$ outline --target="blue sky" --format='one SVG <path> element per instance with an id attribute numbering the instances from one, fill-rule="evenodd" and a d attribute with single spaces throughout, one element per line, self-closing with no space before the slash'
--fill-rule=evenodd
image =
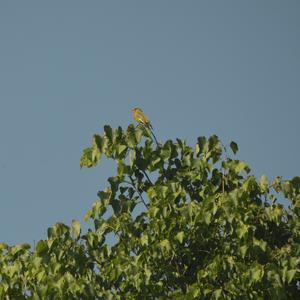
<path id="1" fill-rule="evenodd" d="M 83 148 L 89 146 L 93 134 L 102 132 L 103 124 L 126 127 L 131 121 L 131 108 L 139 105 L 150 117 L 160 140 L 179 137 L 193 144 L 198 136 L 216 134 L 227 144 L 234 139 L 240 146 L 238 157 L 248 162 L 256 176 L 263 174 L 273 177 L 279 175 L 289 178 L 300 174 L 299 140 L 300 86 L 300 1 L 295 1 L 130 1 L 73 1 L 0 1 L 0 196 L 0 241 L 11 243 L 32 242 L 46 237 L 47 228 L 59 221 L 69 224 L 73 218 L 83 221 L 84 215 L 95 199 L 97 191 L 106 186 L 106 178 L 115 172 L 110 163 L 104 162 L 97 168 L 80 170 L 79 161 Z"/>

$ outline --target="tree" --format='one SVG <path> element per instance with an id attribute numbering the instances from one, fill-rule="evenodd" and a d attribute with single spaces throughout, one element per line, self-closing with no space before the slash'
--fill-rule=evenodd
<path id="1" fill-rule="evenodd" d="M 87 213 L 85 219 L 93 221 L 95 227 L 82 234 L 79 221 L 74 220 L 71 226 L 59 223 L 48 229 L 47 240 L 40 240 L 32 252 L 27 244 L 12 246 L 0 243 L 0 299 L 300 299 L 300 177 L 284 180 L 277 176 L 271 184 L 265 175 L 257 181 L 246 163 L 230 156 L 229 150 L 235 154 L 238 150 L 237 143 L 231 142 L 229 147 L 224 147 L 217 136 L 198 138 L 195 147 L 190 147 L 182 140 L 169 140 L 164 143 L 153 144 L 148 128 L 130 125 L 126 130 L 105 126 L 103 135 L 94 135 L 91 147 L 85 149 L 80 161 L 81 167 L 95 167 L 104 156 L 115 161 L 117 169 L 116 176 L 108 178 L 109 187 L 98 192 L 98 199 Z M 288 203 L 286 207 L 276 199 L 283 199 Z"/>

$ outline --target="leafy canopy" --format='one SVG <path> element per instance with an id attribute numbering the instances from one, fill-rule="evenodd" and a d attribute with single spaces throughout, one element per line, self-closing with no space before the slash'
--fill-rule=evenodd
<path id="1" fill-rule="evenodd" d="M 0 243 L 0 299 L 300 299 L 300 177 L 287 180 L 277 177 L 271 183 L 264 174 L 257 182 L 246 163 L 234 158 L 228 152 L 235 154 L 238 150 L 237 143 L 231 142 L 228 149 L 222 145 L 217 136 L 199 137 L 193 148 L 180 139 L 157 144 L 153 143 L 148 128 L 130 125 L 126 130 L 105 126 L 103 135 L 94 135 L 91 147 L 85 149 L 80 161 L 81 167 L 95 167 L 104 156 L 115 161 L 117 171 L 115 176 L 108 178 L 108 187 L 98 192 L 98 197 L 84 218 L 93 221 L 94 227 L 83 233 L 79 221 L 74 220 L 70 227 L 59 222 L 49 229 L 47 240 L 40 240 L 32 252 L 28 244 L 12 246 Z M 288 205 L 286 209 L 276 198 L 284 198 Z"/>

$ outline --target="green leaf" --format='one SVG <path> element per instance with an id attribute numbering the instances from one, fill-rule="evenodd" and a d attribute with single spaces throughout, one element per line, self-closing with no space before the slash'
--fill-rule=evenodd
<path id="1" fill-rule="evenodd" d="M 83 150 L 83 153 L 80 159 L 80 168 L 84 167 L 88 167 L 89 168 L 95 166 L 95 163 L 93 159 L 92 158 L 93 148 L 87 148 Z"/>
<path id="2" fill-rule="evenodd" d="M 253 177 L 252 175 L 248 177 L 244 182 L 242 186 L 242 188 L 243 190 L 248 192 L 252 192 L 256 190 L 258 186 L 256 181 L 254 177 L 254 175 Z"/>
<path id="3" fill-rule="evenodd" d="M 93 137 L 92 143 L 93 147 L 93 148 L 97 148 L 101 154 L 103 152 L 104 142 L 105 139 L 99 135 L 95 134 Z"/>
<path id="4" fill-rule="evenodd" d="M 261 281 L 261 280 L 264 275 L 264 271 L 263 266 L 259 265 L 256 265 L 254 268 L 250 269 L 251 274 L 251 278 L 254 282 L 258 282 Z"/>
<path id="5" fill-rule="evenodd" d="M 295 269 L 291 269 L 293 270 L 288 270 L 286 273 L 286 278 L 289 285 L 294 278 L 297 272 L 297 270 Z"/>
<path id="6" fill-rule="evenodd" d="M 175 237 L 175 241 L 176 240 L 180 241 L 178 242 L 182 244 L 184 237 L 184 233 L 185 232 L 181 231 L 177 233 Z"/>
<path id="7" fill-rule="evenodd" d="M 136 127 L 134 132 L 135 134 L 135 140 L 137 143 L 138 144 L 140 143 L 144 133 L 144 129 L 140 127 Z"/>
<path id="8" fill-rule="evenodd" d="M 43 240 L 39 240 L 36 246 L 36 250 L 37 256 L 43 256 L 46 252 L 47 254 L 48 248 L 47 242 Z"/>
<path id="9" fill-rule="evenodd" d="M 10 249 L 12 254 L 14 255 L 17 254 L 22 254 L 27 250 L 31 248 L 31 246 L 30 245 L 26 243 L 21 243 L 23 244 L 14 245 L 16 246 L 11 247 L 11 249 Z"/>
<path id="10" fill-rule="evenodd" d="M 9 247 L 6 243 L 0 242 L 0 251 L 4 249 L 8 249 Z"/>
<path id="11" fill-rule="evenodd" d="M 155 206 L 151 206 L 149 209 L 149 214 L 151 218 L 157 217 L 156 216 L 159 211 L 159 208 Z"/>
<path id="12" fill-rule="evenodd" d="M 262 193 L 267 193 L 269 188 L 269 181 L 267 176 L 266 175 L 262 175 L 260 178 L 260 179 L 259 183 L 260 187 Z"/>
<path id="13" fill-rule="evenodd" d="M 291 186 L 290 181 L 286 180 L 288 181 L 284 181 L 283 186 L 282 184 L 283 192 L 286 194 L 284 195 L 288 195 L 291 191 Z"/>
<path id="14" fill-rule="evenodd" d="M 211 223 L 212 215 L 210 212 L 205 212 L 204 215 L 204 220 L 207 225 L 209 225 Z"/>
<path id="15" fill-rule="evenodd" d="M 118 144 L 116 147 L 116 151 L 118 156 L 120 156 L 124 154 L 125 152 L 126 154 L 127 146 L 122 144 Z"/>
<path id="16" fill-rule="evenodd" d="M 293 207 L 294 205 L 294 208 L 300 208 L 300 194 L 298 195 L 297 195 L 295 199 Z"/>
<path id="17" fill-rule="evenodd" d="M 145 268 L 144 271 L 146 279 L 146 283 L 149 283 L 150 278 L 152 274 L 151 270 L 147 268 Z"/>
<path id="18" fill-rule="evenodd" d="M 138 142 L 137 141 L 135 129 L 135 128 L 132 124 L 128 126 L 126 136 L 127 143 L 130 148 L 135 148 Z"/>
<path id="19" fill-rule="evenodd" d="M 145 246 L 143 245 L 147 246 L 148 244 L 148 236 L 147 235 L 143 235 L 140 240 L 141 241 L 141 245 L 142 245 Z"/>
<path id="20" fill-rule="evenodd" d="M 248 232 L 249 226 L 245 224 L 242 224 L 237 228 L 236 233 L 237 231 L 237 235 L 240 239 L 244 237 Z"/>
<path id="21" fill-rule="evenodd" d="M 60 237 L 64 235 L 68 235 L 69 233 L 69 227 L 62 223 L 58 222 L 52 227 L 48 228 L 48 238 L 56 238 Z"/>
<path id="22" fill-rule="evenodd" d="M 111 250 L 109 246 L 107 245 L 106 244 L 103 248 L 103 253 L 105 258 L 108 258 L 111 254 Z"/>
<path id="23" fill-rule="evenodd" d="M 255 238 L 253 238 L 253 244 L 257 246 L 264 252 L 266 251 L 267 243 L 263 240 L 259 240 Z"/>
<path id="24" fill-rule="evenodd" d="M 245 258 L 245 256 L 249 247 L 246 245 L 244 245 L 240 247 L 240 251 L 242 258 Z"/>
<path id="25" fill-rule="evenodd" d="M 234 154 L 236 154 L 238 150 L 238 146 L 237 143 L 236 143 L 233 141 L 231 141 L 230 146 L 231 149 Z"/>
<path id="26" fill-rule="evenodd" d="M 72 220 L 72 224 L 71 233 L 74 238 L 77 239 L 79 238 L 81 231 L 81 226 L 79 221 L 77 220 Z"/>
<path id="27" fill-rule="evenodd" d="M 170 243 L 167 239 L 162 240 L 159 244 L 160 248 L 164 251 L 166 252 L 170 252 L 171 248 Z"/>
<path id="28" fill-rule="evenodd" d="M 197 140 L 196 151 L 196 155 L 198 156 L 203 153 L 205 148 L 206 142 L 206 137 L 202 136 L 203 137 L 199 137 Z"/>
<path id="29" fill-rule="evenodd" d="M 110 143 L 113 143 L 113 139 L 114 135 L 113 137 L 113 132 L 112 128 L 108 125 L 105 125 L 104 128 L 105 135 L 108 139 Z"/>
<path id="30" fill-rule="evenodd" d="M 249 167 L 246 163 L 242 161 L 238 161 L 238 162 L 235 167 L 235 171 L 236 173 L 240 173 L 242 171 L 246 171 L 244 172 L 248 173 L 250 172 L 250 168 Z"/>
<path id="31" fill-rule="evenodd" d="M 218 289 L 214 291 L 213 294 L 213 299 L 216 299 L 217 300 L 221 298 L 222 294 L 222 289 Z"/>
<path id="32" fill-rule="evenodd" d="M 282 177 L 278 176 L 276 177 L 275 177 L 272 183 L 272 187 L 274 188 L 276 192 L 279 192 L 281 189 L 281 183 Z"/>

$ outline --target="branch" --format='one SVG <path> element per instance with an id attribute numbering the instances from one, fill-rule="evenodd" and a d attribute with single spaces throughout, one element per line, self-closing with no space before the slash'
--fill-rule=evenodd
<path id="1" fill-rule="evenodd" d="M 135 185 L 133 178 L 131 176 L 127 176 L 129 177 L 131 182 L 125 181 L 124 182 L 131 185 L 138 194 L 140 199 L 141 199 L 141 201 L 147 209 L 148 207 L 148 206 L 142 196 L 142 195 L 138 189 Z"/>
<path id="2" fill-rule="evenodd" d="M 147 173 L 143 170 L 141 170 L 142 172 L 145 176 L 150 184 L 153 185 L 153 184 Z"/>
<path id="3" fill-rule="evenodd" d="M 145 129 L 149 130 L 156 143 L 157 146 L 159 146 L 158 140 L 157 139 L 153 131 L 153 128 L 151 124 L 141 124 Z"/>
<path id="4" fill-rule="evenodd" d="M 156 137 L 154 134 L 154 133 L 152 129 L 150 129 L 151 131 L 151 133 L 155 141 L 157 146 L 159 145 Z"/>

